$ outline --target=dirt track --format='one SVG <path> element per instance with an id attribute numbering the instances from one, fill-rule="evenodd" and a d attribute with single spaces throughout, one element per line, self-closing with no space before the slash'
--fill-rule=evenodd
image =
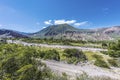
<path id="1" fill-rule="evenodd" d="M 84 47 L 75 46 L 61 45 L 52 45 L 44 44 L 30 43 L 25 42 L 17 40 L 11 41 L 13 40 L 8 40 L 7 42 L 9 43 L 22 44 L 26 46 L 39 46 L 44 47 L 57 48 L 63 48 L 64 49 L 69 48 L 73 48 L 85 51 L 94 51 L 92 52 L 101 51 L 107 51 L 107 49 L 96 48 Z"/>
<path id="2" fill-rule="evenodd" d="M 106 77 L 109 77 L 113 79 L 113 80 L 117 79 L 120 80 L 120 68 L 108 69 L 101 68 L 93 65 L 89 63 L 87 63 L 80 65 L 67 64 L 62 62 L 52 61 L 46 61 L 42 60 L 43 63 L 46 63 L 47 66 L 54 71 L 60 73 L 67 73 L 65 74 L 69 75 L 73 77 L 75 76 L 79 76 L 79 75 L 84 73 L 84 72 L 88 74 L 88 75 L 92 77 L 97 76 L 104 77 L 102 76 Z"/>

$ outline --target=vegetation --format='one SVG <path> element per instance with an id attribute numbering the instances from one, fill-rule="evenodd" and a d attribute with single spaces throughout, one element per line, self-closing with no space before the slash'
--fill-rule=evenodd
<path id="1" fill-rule="evenodd" d="M 108 64 L 106 64 L 108 63 L 104 61 L 102 56 L 100 55 L 95 54 L 92 56 L 96 59 L 94 65 L 105 68 L 110 68 Z"/>
<path id="2" fill-rule="evenodd" d="M 118 42 L 110 43 L 108 49 L 109 47 L 109 50 L 107 54 L 111 56 L 111 57 L 118 58 L 120 57 L 120 40 L 116 41 Z"/>
<path id="3" fill-rule="evenodd" d="M 52 80 L 70 80 L 66 77 L 68 76 L 64 73 L 62 76 L 55 75 L 50 69 L 46 67 L 46 65 L 41 62 L 36 60 L 35 58 L 47 59 L 59 61 L 62 60 L 64 60 L 71 64 L 77 64 L 80 62 L 84 62 L 88 60 L 95 60 L 95 63 L 93 63 L 97 66 L 107 68 L 111 68 L 108 66 L 112 66 L 117 67 L 119 66 L 117 60 L 115 59 L 114 58 L 119 58 L 119 53 L 120 45 L 119 47 L 120 41 L 119 41 L 113 45 L 111 43 L 107 46 L 109 46 L 109 51 L 107 52 L 103 52 L 104 54 L 109 55 L 113 58 L 107 58 L 105 61 L 103 55 L 98 55 L 101 54 L 96 52 L 84 51 L 85 52 L 75 49 L 56 49 L 40 47 L 27 46 L 12 44 L 1 43 L 0 46 L 0 79 L 5 80 L 42 80 L 40 79 L 45 80 L 47 79 Z M 89 80 L 93 80 L 97 79 L 102 80 L 102 78 L 96 77 L 95 78 L 95 79 L 90 77 L 86 74 L 84 74 L 80 76 L 75 80 L 83 80 L 87 79 Z M 105 79 L 107 80 L 107 78 Z"/>
<path id="4" fill-rule="evenodd" d="M 46 64 L 44 64 L 39 61 L 39 62 L 32 58 L 33 57 L 35 57 L 36 53 L 34 53 L 35 51 L 35 49 L 33 49 L 30 47 L 25 47 L 21 45 L 9 44 L 1 44 L 0 47 L 0 79 L 3 80 L 41 80 L 39 79 L 45 80 L 47 78 L 51 79 L 52 78 L 53 78 L 52 72 L 44 65 Z M 39 70 L 38 68 L 39 66 Z"/>
<path id="5" fill-rule="evenodd" d="M 108 61 L 111 66 L 118 67 L 118 65 L 116 61 L 117 60 L 112 59 L 108 59 Z"/>
<path id="6" fill-rule="evenodd" d="M 68 79 L 64 76 L 59 76 L 52 73 L 50 69 L 47 68 L 45 64 L 41 63 L 41 62 L 36 60 L 35 58 L 50 59 L 56 60 L 59 61 L 60 59 L 59 51 L 58 51 L 54 49 L 42 50 L 39 48 L 34 47 L 30 46 L 29 48 L 29 46 L 25 46 L 13 44 L 1 44 L 0 47 L 0 79 L 5 80 L 42 80 L 40 79 L 45 80 L 47 79 L 52 80 L 66 80 Z M 75 53 L 71 53 L 69 57 L 75 57 L 76 59 L 77 61 L 77 59 L 81 60 L 83 60 L 79 58 L 85 58 L 86 60 L 85 54 L 84 56 L 82 51 L 74 50 L 74 49 L 72 50 L 65 50 L 66 54 L 71 51 Z"/>
<path id="7" fill-rule="evenodd" d="M 76 80 L 114 80 L 109 77 L 102 76 L 102 77 L 97 76 L 93 77 L 88 76 L 86 73 L 81 74 L 83 75 L 78 76 Z"/>
<path id="8" fill-rule="evenodd" d="M 108 43 L 110 41 L 88 41 L 78 40 L 74 40 L 66 39 L 68 40 L 64 39 L 55 39 L 51 38 L 47 39 L 47 38 L 42 39 L 38 38 L 26 38 L 21 40 L 24 40 L 22 41 L 33 43 L 38 43 L 49 44 L 53 44 L 66 45 L 78 46 L 87 47 L 101 48 L 106 48 L 106 44 L 105 46 L 104 43 Z"/>
<path id="9" fill-rule="evenodd" d="M 63 56 L 65 56 L 68 63 L 72 63 L 76 64 L 81 61 L 83 61 L 83 62 L 87 60 L 87 58 L 82 51 L 80 51 L 76 49 L 65 49 L 64 52 Z"/>
<path id="10" fill-rule="evenodd" d="M 60 57 L 59 52 L 54 49 L 53 50 L 49 50 L 45 52 L 47 53 L 44 52 L 42 56 L 41 57 L 41 58 L 44 57 L 42 58 L 47 59 L 59 61 L 60 59 Z"/>

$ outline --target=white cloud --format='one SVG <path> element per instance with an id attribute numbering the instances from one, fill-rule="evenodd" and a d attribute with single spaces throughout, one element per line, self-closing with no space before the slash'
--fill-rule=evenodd
<path id="1" fill-rule="evenodd" d="M 52 20 L 47 20 L 49 21 L 44 21 L 44 24 L 48 25 L 52 25 L 51 21 L 52 23 Z"/>
<path id="2" fill-rule="evenodd" d="M 45 21 L 43 22 L 47 25 L 53 25 L 66 24 L 72 25 L 76 27 L 83 26 L 85 26 L 89 24 L 88 21 L 78 22 L 75 20 L 70 20 L 61 19 L 57 20 L 51 20 Z"/>
<path id="3" fill-rule="evenodd" d="M 54 20 L 54 23 L 55 25 L 60 24 L 73 24 L 77 21 L 75 20 L 66 20 L 62 19 L 64 20 Z"/>
<path id="4" fill-rule="evenodd" d="M 45 28 L 47 27 L 42 27 Z"/>
<path id="5" fill-rule="evenodd" d="M 84 22 L 75 23 L 74 26 L 79 27 L 79 26 L 83 26 L 88 24 L 88 21 L 84 21 Z"/>

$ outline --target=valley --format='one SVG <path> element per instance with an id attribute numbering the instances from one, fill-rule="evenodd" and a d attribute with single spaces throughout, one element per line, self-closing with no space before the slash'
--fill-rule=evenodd
<path id="1" fill-rule="evenodd" d="M 19 56 L 25 57 L 21 55 L 25 55 L 28 56 L 24 59 L 28 60 L 27 59 L 29 56 L 29 59 L 27 63 L 29 63 L 29 66 L 25 63 L 23 67 L 21 67 L 16 63 L 14 63 L 19 66 L 13 74 L 17 74 L 20 79 L 20 76 L 24 76 L 22 74 L 18 74 L 19 70 L 24 69 L 25 66 L 28 70 L 30 66 L 34 65 L 33 63 L 30 63 L 29 60 L 33 59 L 33 61 L 38 62 L 35 65 L 37 65 L 38 69 L 36 68 L 37 71 L 41 70 L 42 66 L 38 64 L 39 62 L 43 64 L 46 66 L 45 70 L 49 69 L 52 71 L 48 74 L 55 74 L 51 76 L 54 80 L 54 78 L 59 78 L 67 80 L 76 80 L 76 78 L 80 79 L 81 80 L 81 78 L 90 80 L 97 80 L 95 79 L 102 80 L 119 80 L 120 78 L 120 69 L 119 56 L 120 58 L 119 51 L 119 44 L 120 42 L 118 38 L 120 30 L 118 26 L 108 28 L 94 29 L 78 29 L 71 26 L 67 24 L 59 24 L 61 25 L 56 25 L 50 26 L 38 32 L 34 33 L 26 33 L 10 30 L 1 30 L 0 37 L 1 35 L 1 43 L 0 41 L 1 47 L 1 51 L 0 55 L 2 55 L 1 58 L 3 61 L 2 63 L 1 61 L 1 65 L 4 65 L 4 60 L 3 55 L 6 54 L 5 58 L 9 58 L 5 62 L 14 57 L 11 56 L 15 56 L 16 61 L 18 57 L 21 61 L 23 59 Z M 1 76 L 2 79 L 6 78 L 4 74 L 12 74 L 4 71 L 3 72 L 4 77 Z M 16 51 L 21 52 L 22 50 L 22 53 L 15 53 Z M 1 70 L 5 67 L 0 66 Z M 13 66 L 14 64 L 10 64 L 10 66 Z M 4 70 L 8 69 L 7 68 L 6 66 Z M 7 50 L 7 52 L 2 51 L 5 50 Z M 14 54 L 8 54 L 12 52 Z M 12 78 L 13 76 L 11 76 L 11 80 Z M 17 77 L 14 76 L 16 79 Z M 17 48 L 14 47 L 17 46 Z M 21 71 L 24 72 L 24 71 L 25 70 Z M 47 71 L 46 74 L 48 73 Z"/>
<path id="2" fill-rule="evenodd" d="M 63 50 L 68 49 L 75 49 L 82 50 L 86 56 L 87 56 L 88 60 L 87 62 L 81 62 L 78 64 L 77 65 L 73 64 L 69 63 L 71 64 L 66 63 L 66 59 L 62 58 L 60 58 L 60 61 L 53 60 L 49 59 L 44 59 L 46 60 L 38 58 L 35 60 L 45 63 L 53 72 L 54 73 L 62 75 L 64 72 L 71 80 L 76 78 L 77 77 L 78 77 L 83 74 L 88 74 L 85 76 L 94 77 L 92 78 L 97 77 L 101 80 L 103 79 L 101 78 L 105 78 L 105 80 L 109 79 L 110 78 L 112 80 L 118 80 L 120 79 L 119 75 L 120 77 L 120 68 L 112 66 L 111 65 L 110 69 L 108 68 L 96 66 L 94 64 L 95 60 L 92 56 L 96 54 L 96 55 L 100 55 L 105 58 L 103 59 L 105 62 L 109 59 L 113 59 L 112 58 L 108 56 L 101 53 L 101 51 L 108 51 L 107 49 L 93 48 L 87 47 L 89 48 L 76 46 L 55 45 L 34 43 L 29 43 L 17 40 L 7 40 L 7 43 L 10 44 L 16 44 L 32 47 L 41 48 L 40 50 L 44 51 L 49 50 L 55 49 L 55 50 L 59 51 L 59 53 L 61 56 L 62 57 L 63 52 L 64 54 Z"/>
<path id="3" fill-rule="evenodd" d="M 120 0 L 0 0 L 0 80 L 120 80 Z"/>

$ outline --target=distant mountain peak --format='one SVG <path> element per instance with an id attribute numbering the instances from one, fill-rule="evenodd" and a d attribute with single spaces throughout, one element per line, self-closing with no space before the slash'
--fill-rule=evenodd
<path id="1" fill-rule="evenodd" d="M 49 26 L 46 28 L 45 28 L 42 30 L 33 34 L 32 37 L 43 38 L 53 38 L 58 39 L 62 38 L 66 39 L 79 40 L 111 40 L 118 39 L 120 36 L 119 37 L 120 33 L 120 26 L 115 26 L 107 28 L 91 29 L 78 29 L 68 24 L 60 24 L 58 25 L 53 25 Z"/>

